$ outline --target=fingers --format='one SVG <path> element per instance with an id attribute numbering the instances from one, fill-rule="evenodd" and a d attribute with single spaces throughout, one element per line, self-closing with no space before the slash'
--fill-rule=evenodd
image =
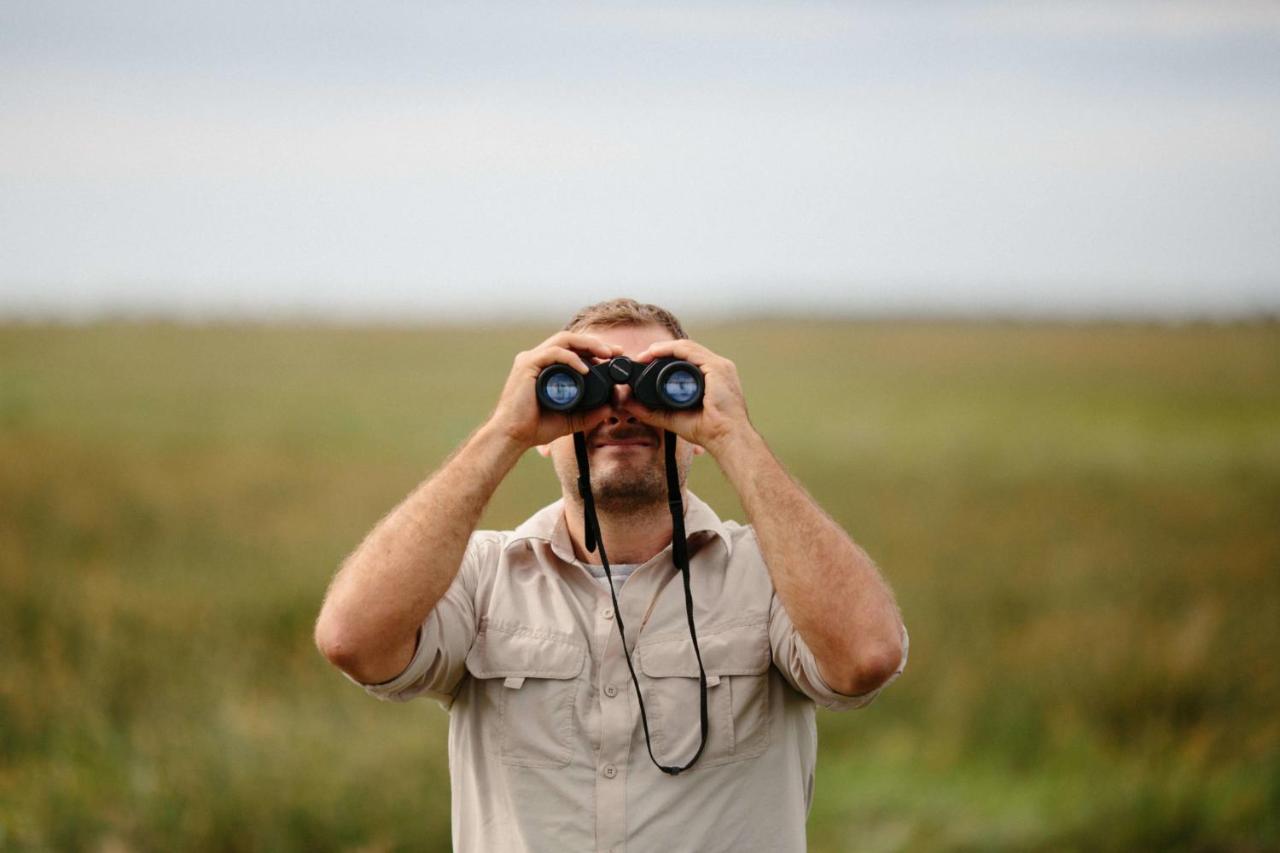
<path id="1" fill-rule="evenodd" d="M 585 374 L 589 371 L 587 364 L 576 352 L 565 347 L 552 345 L 542 347 L 530 353 L 530 364 L 534 367 L 539 369 L 555 363 L 562 363 L 572 367 L 579 372 Z"/>
<path id="2" fill-rule="evenodd" d="M 666 340 L 653 343 L 642 353 L 634 359 L 640 362 L 648 362 L 658 358 L 672 356 L 689 362 L 699 367 L 704 367 L 719 358 L 715 353 L 703 346 L 687 339 Z"/>

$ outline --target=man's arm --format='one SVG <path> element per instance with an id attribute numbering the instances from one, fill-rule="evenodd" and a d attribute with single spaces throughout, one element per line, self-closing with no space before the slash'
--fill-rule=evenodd
<path id="1" fill-rule="evenodd" d="M 870 558 L 785 470 L 754 429 L 749 429 L 711 450 L 738 494 L 753 527 L 778 596 L 801 637 L 810 648 L 825 681 L 837 692 L 856 696 L 874 690 L 890 678 L 902 661 L 901 621 L 893 595 Z"/>
<path id="2" fill-rule="evenodd" d="M 494 413 L 442 466 L 376 525 L 345 562 L 329 588 L 315 628 L 315 643 L 328 660 L 360 682 L 371 684 L 387 681 L 402 672 L 414 655 L 417 630 L 455 579 L 469 539 L 488 500 L 525 450 L 571 431 L 595 426 L 590 421 L 539 411 L 533 386 L 542 367 L 563 362 L 585 373 L 588 368 L 577 352 L 590 352 L 605 358 L 617 353 L 592 336 L 561 331 L 532 350 L 518 354 Z M 596 412 L 596 423 L 606 415 Z"/>
<path id="3" fill-rule="evenodd" d="M 880 687 L 898 669 L 903 653 L 900 616 L 892 593 L 872 561 L 784 469 L 751 424 L 734 364 L 691 341 L 665 341 L 654 345 L 636 360 L 645 361 L 670 354 L 701 367 L 707 380 L 703 406 L 700 411 L 670 412 L 649 410 L 631 400 L 627 405 L 634 415 L 655 427 L 669 429 L 702 446 L 714 456 L 738 494 L 756 534 L 777 595 L 800 636 L 812 652 L 824 679 L 836 692 L 856 696 Z"/>
<path id="4" fill-rule="evenodd" d="M 315 641 L 325 658 L 360 682 L 371 684 L 389 680 L 402 672 L 414 655 L 417 629 L 447 590 L 458 571 L 468 541 L 490 496 L 521 455 L 521 448 L 487 424 L 471 436 L 439 470 L 382 519 L 344 563 L 330 587 L 316 625 Z"/>

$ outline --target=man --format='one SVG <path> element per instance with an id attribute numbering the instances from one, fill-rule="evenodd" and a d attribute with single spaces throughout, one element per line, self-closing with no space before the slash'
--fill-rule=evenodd
<path id="1" fill-rule="evenodd" d="M 327 658 L 376 697 L 399 700 L 427 694 L 448 707 L 454 850 L 461 851 L 787 851 L 803 849 L 816 759 L 815 704 L 838 710 L 865 706 L 905 665 L 908 640 L 892 595 L 871 560 L 786 472 L 751 425 L 734 363 L 687 339 L 677 319 L 664 309 L 623 299 L 590 306 L 540 346 L 518 355 L 492 415 L 440 468 L 381 521 L 345 563 L 329 590 L 316 629 L 317 644 Z M 535 381 L 542 367 L 562 362 L 585 374 L 588 362 L 621 355 L 643 362 L 670 355 L 694 363 L 706 376 L 702 408 L 683 412 L 648 410 L 619 385 L 610 404 L 575 417 L 543 412 L 535 400 Z M 707 746 L 691 769 L 678 775 L 663 774 L 650 759 L 625 654 L 631 654 L 648 718 L 654 758 L 663 765 L 683 766 L 700 743 L 700 676 L 689 633 L 683 585 L 670 555 L 673 531 L 664 472 L 664 429 L 675 432 L 681 488 L 694 454 L 710 453 L 738 493 L 751 525 L 723 522 L 697 497 L 684 491 L 694 617 L 707 683 L 709 723 Z M 533 446 L 552 461 L 564 495 L 513 531 L 474 531 L 483 507 L 520 456 Z M 620 613 L 615 615 L 598 554 L 584 548 L 584 509 L 577 487 L 573 431 L 585 431 L 600 530 L 616 584 Z M 616 627 L 619 616 L 626 627 L 626 652 Z"/>

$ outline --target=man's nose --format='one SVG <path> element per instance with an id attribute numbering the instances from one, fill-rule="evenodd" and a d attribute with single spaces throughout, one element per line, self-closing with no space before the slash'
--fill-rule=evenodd
<path id="1" fill-rule="evenodd" d="M 610 415 L 607 421 L 609 425 L 616 425 L 624 421 L 628 423 L 638 423 L 636 418 L 623 410 L 622 406 L 629 398 L 631 391 L 630 386 L 618 384 L 612 390 Z"/>

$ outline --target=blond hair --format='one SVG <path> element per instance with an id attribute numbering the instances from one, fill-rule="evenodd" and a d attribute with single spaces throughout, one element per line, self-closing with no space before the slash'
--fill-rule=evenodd
<path id="1" fill-rule="evenodd" d="M 625 326 L 658 325 L 670 332 L 675 339 L 683 339 L 687 337 L 680 322 L 673 313 L 657 305 L 641 303 L 631 298 L 616 298 L 587 306 L 579 310 L 563 328 L 568 331 L 576 331 L 589 327 L 611 328 Z"/>

